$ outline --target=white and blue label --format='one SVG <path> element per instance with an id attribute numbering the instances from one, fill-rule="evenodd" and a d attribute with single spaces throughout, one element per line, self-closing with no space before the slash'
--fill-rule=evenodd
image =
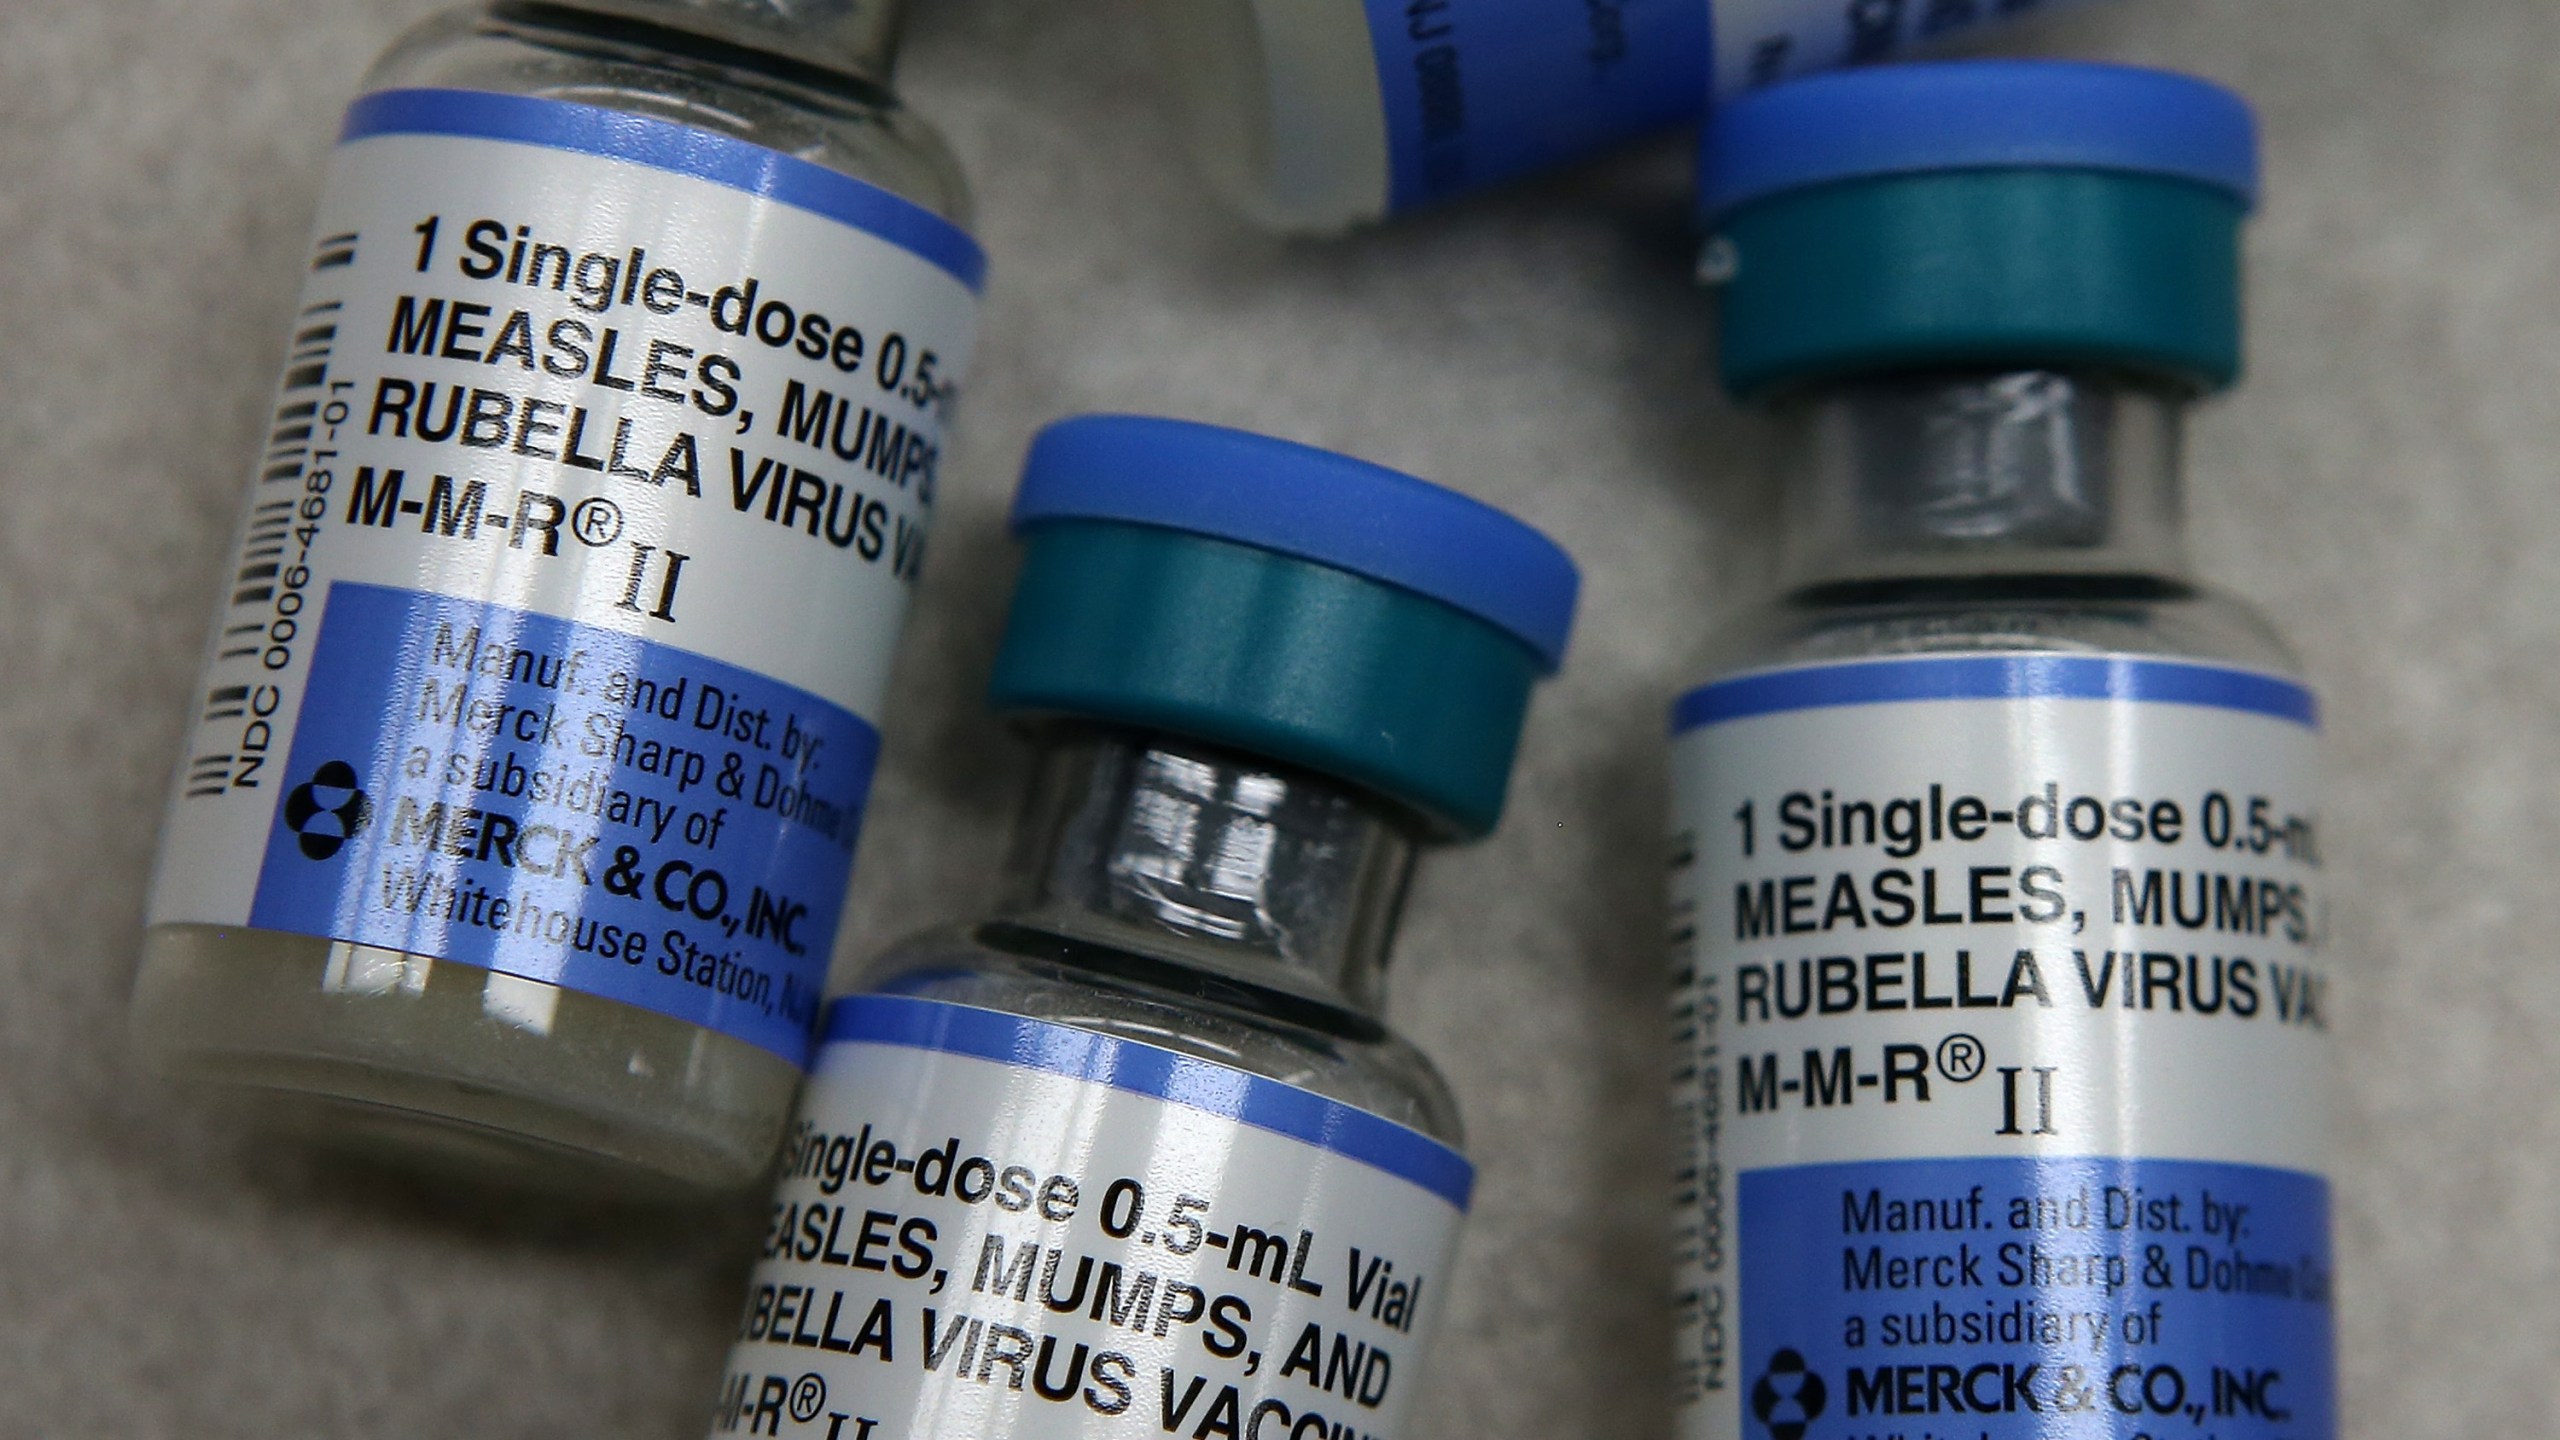
<path id="1" fill-rule="evenodd" d="M 1609 145 L 1695 119 L 1704 106 L 1710 30 L 1706 0 L 1631 0 L 1601 4 L 1521 4 L 1508 0 L 1366 0 L 1378 67 L 1388 142 L 1390 210 L 1404 210 L 1584 156 Z"/>
<path id="2" fill-rule="evenodd" d="M 717 660 L 550 616 L 446 597 L 341 582 L 332 589 L 285 775 L 298 777 L 270 834 L 248 923 L 462 962 L 645 1006 L 798 1057 L 814 1022 L 878 747 L 877 731 L 843 708 Z"/>
<path id="3" fill-rule="evenodd" d="M 1749 1171 L 1738 1178 L 1740 1369 L 1745 1427 L 1781 1437 L 1880 1433 L 2035 1436 L 2150 1434 L 2334 1435 L 2334 1339 L 2328 1185 L 2318 1177 L 2284 1169 L 2175 1160 L 1974 1158 L 1812 1165 Z"/>
<path id="4" fill-rule="evenodd" d="M 1712 68 L 1715 97 L 1722 99 L 1818 71 L 1911 58 L 1912 52 L 1987 23 L 2039 14 L 2078 0 L 1713 0 L 1715 28 Z"/>
<path id="5" fill-rule="evenodd" d="M 1698 120 L 1709 102 L 1820 70 L 1899 58 L 1908 50 L 1990 21 L 2041 11 L 2070 0 L 1573 0 L 1569 3 L 1524 3 L 1520 0 L 1365 0 L 1386 122 L 1390 210 L 1399 211 L 1568 162 L 1645 135 Z"/>
<path id="6" fill-rule="evenodd" d="M 224 593 L 150 905 L 152 923 L 254 926 L 470 965 L 651 1008 L 803 1060 L 870 777 L 889 666 L 927 544 L 946 419 L 967 364 L 984 261 L 967 234 L 904 198 L 805 161 L 667 121 L 546 99 L 445 90 L 390 90 L 353 106 L 323 199 L 295 334 Z"/>
<path id="7" fill-rule="evenodd" d="M 1187 1436 L 1395 1436 L 1404 1432 L 1474 1175 L 1458 1151 L 1395 1122 L 1292 1086 L 1130 1038 L 929 999 L 866 994 L 836 1002 L 785 1153 L 764 1247 L 713 1412 L 712 1436 L 1052 1440 Z"/>
<path id="8" fill-rule="evenodd" d="M 1680 1218 L 1677 1351 L 1684 1435 L 1700 1440 L 1836 1440 L 1892 1434 L 2047 1440 L 2318 1440 L 2335 1434 L 2334 1322 L 2327 1172 L 2330 979 L 2325 959 L 2314 697 L 2284 676 L 2133 656 L 1960 653 L 1802 667 L 1735 676 L 1686 695 L 1675 708 L 1674 1022 Z"/>

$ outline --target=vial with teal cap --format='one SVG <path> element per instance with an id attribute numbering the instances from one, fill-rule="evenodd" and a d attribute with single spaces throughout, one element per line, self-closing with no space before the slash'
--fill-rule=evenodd
<path id="1" fill-rule="evenodd" d="M 1274 230 L 1334 232 L 1551 167 L 1699 119 L 1709 103 L 1811 72 L 1888 60 L 1990 22 L 2056 8 L 2076 0 L 1599 0 L 1553 5 L 1514 0 L 1147 0 L 1163 75 L 1184 113 L 1188 138 L 1203 176 L 1245 216 Z"/>
<path id="2" fill-rule="evenodd" d="M 763 1252 L 715 1407 L 713 1433 L 962 1440 L 1159 1435 L 1405 1434 L 1421 1356 L 1448 1296 L 1450 1253 L 1474 1183 L 1451 1096 L 1428 1060 L 1380 1020 L 1386 965 L 1410 868 L 1424 846 L 1485 835 L 1498 820 L 1530 688 L 1561 661 L 1579 578 L 1557 546 L 1502 512 L 1401 474 L 1282 441 L 1167 419 L 1087 416 L 1053 425 L 1034 442 L 1012 520 L 1027 553 L 990 696 L 1037 737 L 1040 754 L 1000 898 L 988 917 L 895 948 L 829 1009 L 814 1072 L 788 1140 Z"/>
<path id="3" fill-rule="evenodd" d="M 2183 535 L 2182 423 L 2191 404 L 2230 387 L 2241 372 L 2240 235 L 2258 188 L 2254 119 L 2242 99 L 2198 79 L 2112 66 L 1981 62 L 1878 70 L 1795 82 L 1731 106 L 1708 129 L 1702 174 L 1726 388 L 1772 413 L 1786 436 L 1778 595 L 1720 631 L 1672 723 L 1680 1433 L 1697 1440 L 1882 1432 L 2302 1440 L 2336 1433 L 2326 1095 L 2331 1065 L 2314 697 L 2267 623 L 2192 574 Z"/>
<path id="4" fill-rule="evenodd" d="M 431 18 L 391 47 L 347 114 L 314 227 L 293 334 L 224 579 L 163 836 L 132 1020 L 142 1058 L 165 1073 L 262 1098 L 265 1115 L 334 1143 L 550 1186 L 679 1193 L 759 1185 L 781 1136 L 807 1052 L 872 770 L 889 665 L 926 543 L 946 416 L 968 361 L 985 261 L 966 231 L 964 185 L 940 141 L 890 90 L 904 0 L 500 0 Z"/>

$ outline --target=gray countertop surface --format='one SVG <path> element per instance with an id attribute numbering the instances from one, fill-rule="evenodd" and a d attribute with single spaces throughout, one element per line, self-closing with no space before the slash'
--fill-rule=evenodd
<path id="1" fill-rule="evenodd" d="M 1452 1077 L 1482 1162 L 1480 1197 L 1415 1433 L 1433 1440 L 1666 1434 L 1659 830 L 1664 702 L 1705 627 L 1767 578 L 1769 431 L 1706 382 L 1711 313 L 1689 282 L 1683 153 L 1673 145 L 1335 244 L 1263 239 L 1210 204 L 1185 168 L 1124 2 L 919 0 L 903 89 L 950 137 L 974 178 L 996 278 L 927 577 L 885 727 L 890 738 L 849 926 L 854 953 L 982 904 L 1023 770 L 1021 751 L 977 706 L 1014 560 L 999 522 L 1028 435 L 1062 413 L 1134 408 L 1255 427 L 1409 469 L 1502 504 L 1556 534 L 1585 564 L 1589 598 L 1570 669 L 1537 700 L 1509 822 L 1495 840 L 1430 862 L 1401 936 L 1393 1015 Z M 158 810 L 335 119 L 367 59 L 426 7 L 408 0 L 14 0 L 0 16 L 0 1057 L 0 1435 L 153 1436 L 696 1436 L 741 1291 L 756 1215 L 647 1219 L 438 1196 L 247 1140 L 225 1112 L 135 1078 L 121 1033 Z M 2013 45 L 2190 68 L 2240 86 L 2264 111 L 2270 186 L 2250 242 L 2252 378 L 2193 426 L 2192 525 L 2202 572 L 2261 604 L 2296 641 L 2327 693 L 2335 784 L 2326 815 L 2341 972 L 2340 1302 L 2346 1432 L 2364 1438 L 2549 1433 L 2560 1322 L 2560 883 L 2560 664 L 2560 6 L 2533 0 L 2123 0 L 2019 28 Z"/>

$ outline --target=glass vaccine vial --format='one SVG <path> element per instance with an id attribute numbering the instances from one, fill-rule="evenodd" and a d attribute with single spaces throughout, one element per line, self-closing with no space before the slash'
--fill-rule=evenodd
<path id="1" fill-rule="evenodd" d="M 2239 97 L 2185 76 L 2100 66 L 1980 62 L 1817 76 L 1735 104 L 1712 125 L 1702 164 L 1713 274 L 1722 278 L 1722 380 L 1778 417 L 1788 436 L 1778 597 L 1720 631 L 1674 717 L 1673 872 L 1681 1432 L 1692 1440 L 1878 1433 L 2307 1440 L 2336 1434 L 2326 1096 L 2330 1072 L 2314 697 L 2267 623 L 2189 572 L 2183 534 L 2182 417 L 2240 373 L 2239 236 L 2258 183 L 2253 118 Z"/>
<path id="2" fill-rule="evenodd" d="M 968 362 L 984 257 L 962 227 L 965 189 L 941 142 L 888 89 L 903 6 L 894 0 L 510 0 L 435 17 L 392 46 L 349 111 L 323 199 L 268 448 L 258 457 L 162 842 L 132 1020 L 139 1050 L 161 1072 L 255 1091 L 275 1116 L 333 1141 L 546 1184 L 685 1191 L 752 1185 L 771 1162 L 806 1058 L 875 756 L 888 667 L 924 550 L 947 414 Z"/>
<path id="3" fill-rule="evenodd" d="M 1466 0 L 1146 0 L 1165 80 L 1181 107 L 1198 167 L 1221 195 L 1250 220 L 1281 232 L 1335 232 L 1576 159 L 1701 118 L 1709 102 L 1817 70 L 1883 61 L 1988 21 L 2045 10 L 2074 0 L 1596 0 L 1589 4 L 1543 5 Z"/>
<path id="4" fill-rule="evenodd" d="M 1453 1101 L 1429 1060 L 1380 1020 L 1386 964 L 1409 871 L 1423 846 L 1486 834 L 1498 820 L 1529 690 L 1561 661 L 1579 582 L 1553 543 L 1497 510 L 1389 470 L 1276 440 L 1163 419 L 1088 417 L 1055 424 L 1034 442 L 1012 522 L 1028 551 L 991 688 L 995 707 L 1028 721 L 1041 753 L 999 903 L 990 917 L 894 948 L 832 1009 L 785 1156 L 764 1251 L 715 1407 L 712 1433 L 961 1440 L 1179 1434 L 1399 1435 L 1473 1183 Z"/>

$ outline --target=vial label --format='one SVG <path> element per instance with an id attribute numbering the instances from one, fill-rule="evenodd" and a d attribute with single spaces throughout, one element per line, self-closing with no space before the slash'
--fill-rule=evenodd
<path id="1" fill-rule="evenodd" d="M 1631 138 L 1693 120 L 1702 108 L 1710 42 L 1707 0 L 1629 0 L 1558 8 L 1493 0 L 1366 0 L 1369 27 L 1378 66 L 1388 141 L 1389 209 L 1403 210 L 1568 161 Z"/>
<path id="2" fill-rule="evenodd" d="M 2023 1440 L 2314 1440 L 2334 1434 L 2333 1320 L 2324 1090 L 2329 1062 L 2312 695 L 2277 676 L 2131 657 L 1978 655 L 1895 659 L 1744 674 L 1691 692 L 1675 709 L 1673 927 L 1680 1432 L 1694 1440 L 1830 1440 L 1892 1434 Z"/>
<path id="3" fill-rule="evenodd" d="M 1818 71 L 1908 58 L 1916 48 L 1956 36 L 1984 22 L 2038 14 L 2078 0 L 1714 0 L 1713 93 L 1721 99 Z"/>
<path id="4" fill-rule="evenodd" d="M 1816 71 L 1899 58 L 1913 47 L 1952 36 L 1981 22 L 2041 12 L 2076 0 L 1601 0 L 1558 8 L 1489 0 L 1366 0 L 1368 25 L 1379 73 L 1388 146 L 1390 210 L 1399 211 L 1560 164 L 1644 135 L 1698 120 L 1711 94 L 1721 99 Z"/>
<path id="5" fill-rule="evenodd" d="M 835 1003 L 786 1153 L 763 1253 L 714 1411 L 711 1433 L 832 1440 L 1095 1440 L 1099 1437 L 1357 1435 L 1383 1440 L 1401 1433 L 1420 1355 L 1433 1329 L 1473 1170 L 1458 1152 L 1398 1124 L 1287 1085 L 1151 1046 L 980 1009 L 903 997 L 857 996 Z"/>
<path id="6" fill-rule="evenodd" d="M 256 469 L 153 887 L 150 922 L 259 927 L 344 941 L 326 984 L 356 990 L 421 983 L 425 956 L 607 996 L 718 1029 L 798 1062 L 805 1057 L 873 766 L 888 666 L 925 548 L 947 412 L 967 362 L 984 262 L 965 233 L 891 193 L 782 154 L 667 122 L 553 100 L 412 89 L 357 101 L 332 166 L 268 445 Z M 545 1025 L 556 992 L 521 993 L 525 1024 Z"/>

